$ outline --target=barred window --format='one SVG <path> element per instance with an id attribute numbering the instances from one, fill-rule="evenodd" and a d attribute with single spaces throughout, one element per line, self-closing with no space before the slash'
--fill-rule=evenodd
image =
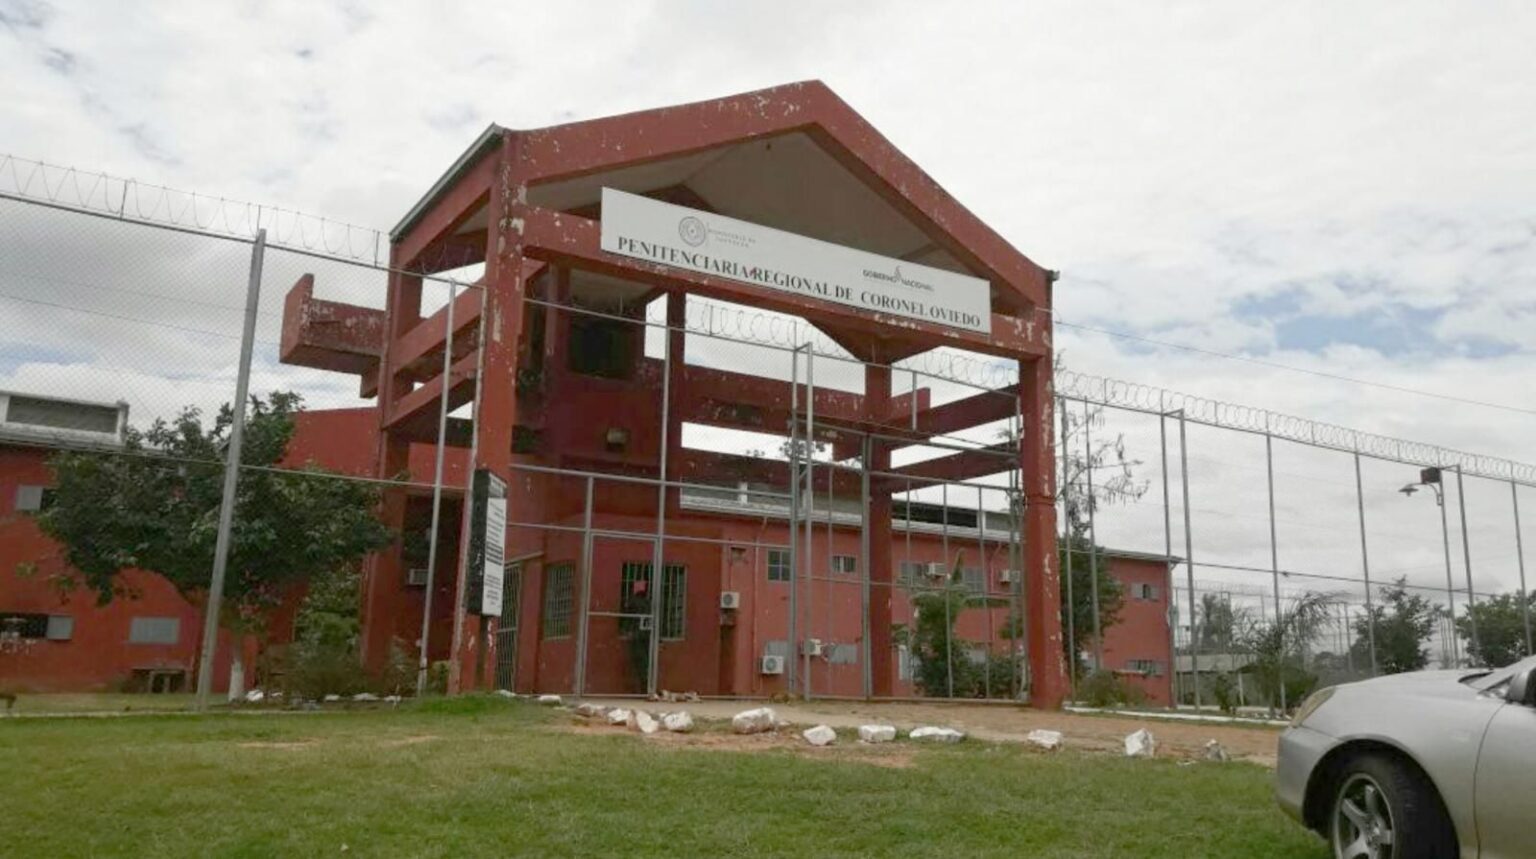
<path id="1" fill-rule="evenodd" d="M 849 665 L 858 663 L 859 647 L 855 644 L 849 643 L 845 644 L 835 644 L 830 647 L 828 657 L 828 663 L 835 665 Z"/>
<path id="2" fill-rule="evenodd" d="M 914 561 L 902 561 L 899 568 L 899 584 L 906 586 L 912 586 L 922 583 L 925 577 L 926 564 Z"/>
<path id="3" fill-rule="evenodd" d="M 1163 665 L 1160 661 L 1154 660 L 1135 659 L 1127 661 L 1125 670 L 1155 677 L 1163 675 Z"/>
<path id="4" fill-rule="evenodd" d="M 858 575 L 858 560 L 856 556 L 850 555 L 833 555 L 831 561 L 831 568 L 833 573 L 848 575 Z"/>
<path id="5" fill-rule="evenodd" d="M 686 566 L 670 564 L 665 566 L 662 585 L 661 638 L 665 640 L 680 640 L 685 637 L 686 625 Z M 651 564 L 642 562 L 625 562 L 621 569 L 620 611 L 627 614 L 639 614 L 650 615 L 651 605 L 649 599 L 651 576 Z M 634 631 L 641 629 L 641 625 L 635 623 Z"/>
<path id="6" fill-rule="evenodd" d="M 570 636 L 574 599 L 574 565 L 566 562 L 546 566 L 544 572 L 544 585 L 542 623 L 542 637 L 546 639 Z"/>
<path id="7" fill-rule="evenodd" d="M 961 583 L 964 588 L 974 594 L 981 594 L 985 592 L 985 579 L 983 569 L 972 567 L 966 567 L 961 569 Z"/>
<path id="8" fill-rule="evenodd" d="M 791 558 L 788 550 L 769 550 L 767 558 L 767 577 L 769 581 L 790 581 L 791 573 Z"/>

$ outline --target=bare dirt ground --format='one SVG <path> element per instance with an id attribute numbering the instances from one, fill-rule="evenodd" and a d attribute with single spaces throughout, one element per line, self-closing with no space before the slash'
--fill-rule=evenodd
<path id="1" fill-rule="evenodd" d="M 822 723 L 838 729 L 853 729 L 862 724 L 890 724 L 903 731 L 923 725 L 953 727 L 974 738 L 995 742 L 1023 742 L 1029 731 L 1041 728 L 1063 732 L 1067 748 L 1121 753 L 1125 735 L 1144 727 L 1156 737 L 1159 757 L 1200 758 L 1207 742 L 1215 738 L 1233 758 L 1274 767 L 1278 730 L 1256 726 L 1182 722 L 1120 715 L 1094 715 L 1041 711 L 1005 705 L 902 703 L 824 702 L 773 704 L 737 701 L 706 701 L 683 703 L 642 702 L 631 699 L 584 699 L 600 705 L 643 709 L 656 712 L 686 710 L 697 718 L 726 721 L 737 712 L 757 706 L 772 706 L 779 718 L 803 728 Z M 792 747 L 798 739 L 779 738 Z"/>

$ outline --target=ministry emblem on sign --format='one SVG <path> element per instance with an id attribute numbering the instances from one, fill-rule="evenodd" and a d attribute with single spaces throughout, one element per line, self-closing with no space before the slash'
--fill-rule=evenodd
<path id="1" fill-rule="evenodd" d="M 693 216 L 686 216 L 679 221 L 678 232 L 681 239 L 690 246 L 699 246 L 708 238 L 709 230 L 702 220 Z"/>

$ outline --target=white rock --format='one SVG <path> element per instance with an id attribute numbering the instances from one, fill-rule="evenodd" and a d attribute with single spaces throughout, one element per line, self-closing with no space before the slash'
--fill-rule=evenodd
<path id="1" fill-rule="evenodd" d="M 1204 744 L 1204 756 L 1207 761 L 1220 762 L 1225 762 L 1230 760 L 1230 756 L 1226 749 L 1217 740 L 1213 739 Z"/>
<path id="2" fill-rule="evenodd" d="M 324 695 L 322 700 L 326 703 L 333 703 L 341 700 L 341 696 L 334 693 Z"/>
<path id="3" fill-rule="evenodd" d="M 962 732 L 948 728 L 928 726 L 916 728 L 909 732 L 909 738 L 913 740 L 924 740 L 947 743 L 955 743 L 960 741 L 965 737 Z"/>
<path id="4" fill-rule="evenodd" d="M 605 715 L 608 709 L 593 703 L 583 703 L 578 705 L 574 708 L 574 712 L 578 715 L 585 717 L 596 717 Z"/>
<path id="5" fill-rule="evenodd" d="M 751 734 L 771 731 L 775 729 L 777 722 L 776 713 L 770 708 L 763 707 L 744 711 L 735 715 L 732 720 L 732 730 L 738 734 Z"/>
<path id="6" fill-rule="evenodd" d="M 632 726 L 643 734 L 652 734 L 657 733 L 660 729 L 660 724 L 655 718 L 645 711 L 639 710 L 633 712 Z"/>
<path id="7" fill-rule="evenodd" d="M 250 689 L 244 696 L 244 700 L 249 703 L 260 703 L 266 698 L 265 693 L 259 689 Z"/>
<path id="8" fill-rule="evenodd" d="M 1047 750 L 1056 750 L 1062 746 L 1064 737 L 1062 733 L 1057 731 L 1041 729 L 1037 729 L 1029 732 L 1026 736 L 1026 742 L 1037 747 Z"/>
<path id="9" fill-rule="evenodd" d="M 563 702 L 559 695 L 549 694 L 538 695 L 537 703 L 544 705 L 559 705 Z"/>
<path id="10" fill-rule="evenodd" d="M 505 689 L 496 689 L 496 694 L 504 698 L 510 699 L 514 699 L 518 697 L 515 692 Z"/>
<path id="11" fill-rule="evenodd" d="M 669 732 L 686 733 L 692 732 L 695 726 L 694 720 L 690 713 L 683 711 L 663 714 L 661 721 L 662 727 Z"/>
<path id="12" fill-rule="evenodd" d="M 858 735 L 860 742 L 869 743 L 881 743 L 893 741 L 897 733 L 895 727 L 887 725 L 863 725 L 858 728 Z"/>
<path id="13" fill-rule="evenodd" d="M 1147 729 L 1141 729 L 1126 736 L 1124 741 L 1125 755 L 1129 757 L 1154 757 L 1156 752 L 1156 742 L 1154 737 Z"/>
<path id="14" fill-rule="evenodd" d="M 836 742 L 836 732 L 830 727 L 826 725 L 818 725 L 804 731 L 802 735 L 805 740 L 814 746 L 826 746 Z"/>
<path id="15" fill-rule="evenodd" d="M 361 692 L 352 696 L 353 701 L 367 702 L 379 700 L 378 696 L 367 692 Z"/>
<path id="16" fill-rule="evenodd" d="M 632 712 L 624 708 L 615 708 L 607 712 L 607 720 L 610 725 L 620 726 L 628 724 L 632 716 Z"/>

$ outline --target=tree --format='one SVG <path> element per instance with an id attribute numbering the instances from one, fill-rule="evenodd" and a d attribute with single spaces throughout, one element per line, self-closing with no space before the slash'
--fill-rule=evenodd
<path id="1" fill-rule="evenodd" d="M 1394 584 L 1383 589 L 1380 601 L 1353 621 L 1355 636 L 1354 650 L 1357 657 L 1369 665 L 1373 626 L 1377 668 L 1383 673 L 1391 674 L 1420 670 L 1428 664 L 1429 656 L 1425 644 L 1432 633 L 1439 614 L 1439 608 L 1420 594 L 1408 594 L 1405 578 L 1399 578 Z"/>
<path id="2" fill-rule="evenodd" d="M 62 592 L 82 588 L 93 591 L 100 605 L 132 594 L 121 575 L 132 568 L 158 573 L 194 604 L 203 602 L 210 583 L 223 483 L 223 460 L 234 411 L 226 404 L 208 427 L 199 409 L 186 407 L 174 421 L 156 420 L 147 430 L 128 429 L 122 452 L 63 452 L 49 461 L 56 478 L 52 505 L 37 517 L 42 531 L 60 543 L 69 568 L 53 576 Z M 379 498 L 372 484 L 333 477 L 314 465 L 280 469 L 303 401 L 296 393 L 275 392 L 266 399 L 252 397 L 245 430 L 235 516 L 230 543 L 221 624 L 241 635 L 261 631 L 269 613 L 291 588 L 318 574 L 332 572 L 389 543 L 393 535 L 373 515 Z M 236 678 L 243 671 L 236 648 Z"/>
<path id="3" fill-rule="evenodd" d="M 1237 647 L 1251 655 L 1251 661 L 1244 670 L 1254 677 L 1259 693 L 1269 699 L 1271 707 L 1278 708 L 1281 701 L 1281 688 L 1285 690 L 1285 704 L 1294 709 L 1316 683 L 1316 676 L 1306 670 L 1302 656 L 1308 646 L 1331 621 L 1334 596 L 1324 593 L 1308 592 L 1294 598 L 1271 619 L 1253 620 L 1251 616 L 1239 617 L 1240 625 L 1235 640 Z"/>
<path id="4" fill-rule="evenodd" d="M 1143 463 L 1128 456 L 1123 434 L 1094 438 L 1092 430 L 1104 426 L 1104 409 L 1088 405 L 1082 413 L 1064 408 L 1056 453 L 1062 476 L 1057 492 L 1063 515 L 1066 538 L 1059 547 L 1060 555 L 1063 645 L 1069 660 L 1094 648 L 1094 578 L 1098 584 L 1099 630 L 1105 631 L 1118 622 L 1124 595 L 1119 582 L 1110 574 L 1103 546 L 1094 546 L 1090 518 L 1107 505 L 1135 503 L 1146 491 L 1149 483 L 1135 476 L 1135 469 Z M 1071 554 L 1070 590 L 1067 584 L 1068 550 Z M 1062 370 L 1061 356 L 1057 354 L 1057 371 Z"/>
<path id="5" fill-rule="evenodd" d="M 1527 653 L 1526 640 L 1525 614 L 1522 610 L 1519 594 L 1505 593 L 1472 604 L 1456 621 L 1456 630 L 1466 641 L 1471 642 L 1471 619 L 1475 618 L 1478 635 L 1477 647 L 1468 646 L 1468 654 L 1479 664 L 1490 667 L 1501 667 L 1515 662 Z M 1536 594 L 1526 594 L 1526 610 L 1536 614 Z"/>
<path id="6" fill-rule="evenodd" d="M 1239 637 L 1240 628 L 1246 621 L 1246 612 L 1233 608 L 1229 594 L 1206 593 L 1201 595 L 1200 603 L 1197 608 L 1195 625 L 1199 632 L 1198 638 L 1200 649 L 1206 652 L 1224 653 L 1233 651 Z"/>

